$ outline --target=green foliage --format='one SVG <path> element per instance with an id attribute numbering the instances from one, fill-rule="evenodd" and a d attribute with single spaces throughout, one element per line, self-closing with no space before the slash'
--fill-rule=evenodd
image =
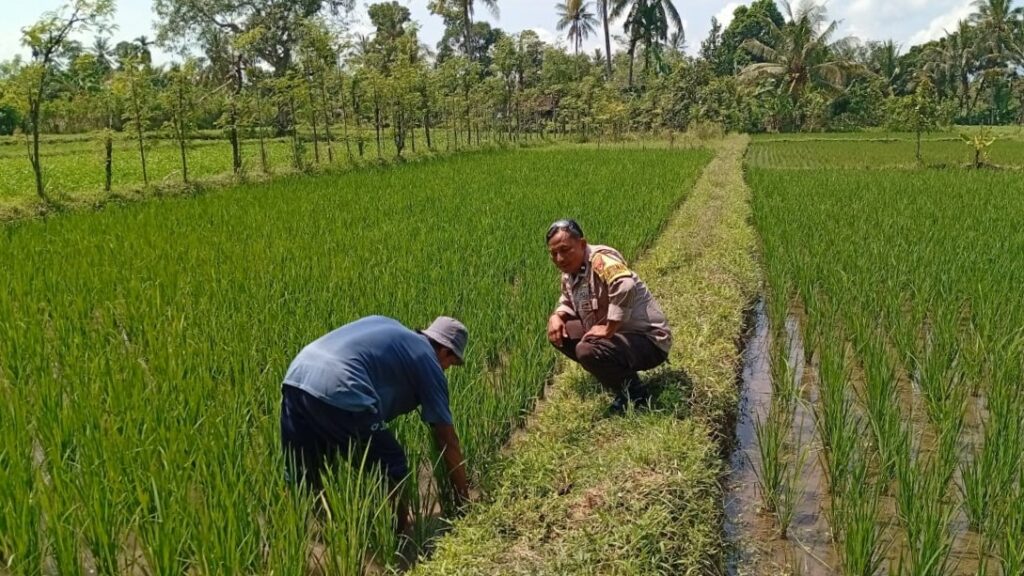
<path id="1" fill-rule="evenodd" d="M 2 104 L 0 107 L 0 136 L 5 135 L 12 135 L 21 123 L 21 116 L 17 109 L 12 104 Z"/>
<path id="2" fill-rule="evenodd" d="M 732 75 L 754 61 L 749 53 L 741 48 L 744 42 L 750 39 L 754 39 L 766 45 L 773 45 L 776 39 L 772 37 L 772 30 L 784 28 L 785 21 L 774 0 L 755 0 L 752 4 L 735 8 L 732 21 L 722 32 L 718 45 L 709 55 L 708 59 L 719 76 Z"/>

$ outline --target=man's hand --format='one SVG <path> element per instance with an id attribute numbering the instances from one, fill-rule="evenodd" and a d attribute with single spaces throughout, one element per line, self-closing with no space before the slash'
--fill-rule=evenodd
<path id="1" fill-rule="evenodd" d="M 609 322 L 606 324 L 593 326 L 590 330 L 587 331 L 583 338 L 584 340 L 591 339 L 604 339 L 609 338 L 614 335 L 617 331 L 619 323 L 617 322 Z"/>
<path id="2" fill-rule="evenodd" d="M 547 335 L 550 342 L 556 346 L 561 347 L 563 339 L 567 337 L 565 326 L 565 321 L 557 314 L 553 314 L 549 319 L 547 329 Z"/>
<path id="3" fill-rule="evenodd" d="M 432 424 L 434 438 L 438 448 L 442 453 L 442 458 L 445 463 L 451 484 L 457 499 L 457 504 L 461 506 L 469 501 L 469 491 L 466 471 L 459 440 L 453 425 L 449 424 Z"/>

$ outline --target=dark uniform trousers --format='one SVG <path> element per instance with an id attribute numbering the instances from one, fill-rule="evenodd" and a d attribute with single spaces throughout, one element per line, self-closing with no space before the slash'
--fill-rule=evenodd
<path id="1" fill-rule="evenodd" d="M 609 338 L 582 338 L 585 331 L 578 320 L 566 322 L 567 338 L 563 338 L 561 346 L 555 346 L 560 352 L 572 360 L 577 362 L 589 373 L 596 377 L 605 389 L 614 393 L 625 392 L 624 388 L 629 386 L 632 380 L 637 379 L 637 372 L 652 369 L 662 364 L 667 359 L 668 353 L 657 347 L 651 339 L 641 334 L 624 334 L 618 333 Z"/>

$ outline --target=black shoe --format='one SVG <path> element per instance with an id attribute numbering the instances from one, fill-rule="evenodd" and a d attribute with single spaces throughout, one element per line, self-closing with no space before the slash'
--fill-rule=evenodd
<path id="1" fill-rule="evenodd" d="M 629 401 L 625 395 L 620 393 L 616 395 L 612 402 L 607 409 L 606 412 L 608 416 L 620 416 L 625 414 L 626 412 Z"/>
<path id="2" fill-rule="evenodd" d="M 646 387 L 637 376 L 626 380 L 623 384 L 624 391 L 617 393 L 613 401 L 607 410 L 609 415 L 620 415 L 625 414 L 629 405 L 632 404 L 635 409 L 639 409 L 648 408 L 651 399 L 650 394 Z"/>

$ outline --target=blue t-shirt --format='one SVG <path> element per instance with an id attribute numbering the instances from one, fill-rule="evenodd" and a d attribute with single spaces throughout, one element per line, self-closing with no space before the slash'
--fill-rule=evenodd
<path id="1" fill-rule="evenodd" d="M 421 417 L 424 422 L 435 424 L 452 424 L 447 381 L 430 341 L 424 336 L 407 328 L 396 320 L 380 316 L 370 316 L 345 325 L 327 334 L 305 347 L 291 363 L 283 383 L 300 389 L 340 409 L 356 412 L 372 412 L 386 422 L 421 406 Z"/>

